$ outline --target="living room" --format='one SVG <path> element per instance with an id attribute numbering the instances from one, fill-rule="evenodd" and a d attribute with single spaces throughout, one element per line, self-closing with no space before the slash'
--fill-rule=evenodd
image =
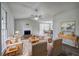
<path id="1" fill-rule="evenodd" d="M 2 37 L 1 35 L 2 40 L 1 38 L 1 44 L 2 48 L 1 50 L 2 54 L 0 55 L 7 56 L 38 56 L 67 56 L 71 55 L 69 56 L 79 55 L 79 32 L 78 34 L 79 30 L 79 3 L 77 2 L 1 2 L 1 21 L 2 19 L 1 31 Z"/>

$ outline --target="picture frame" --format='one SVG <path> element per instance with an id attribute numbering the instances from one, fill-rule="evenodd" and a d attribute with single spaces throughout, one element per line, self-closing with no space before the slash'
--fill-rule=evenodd
<path id="1" fill-rule="evenodd" d="M 75 27 L 76 23 L 75 21 L 64 21 L 66 22 L 62 22 L 61 25 L 61 32 L 75 32 L 75 29 L 76 25 Z"/>

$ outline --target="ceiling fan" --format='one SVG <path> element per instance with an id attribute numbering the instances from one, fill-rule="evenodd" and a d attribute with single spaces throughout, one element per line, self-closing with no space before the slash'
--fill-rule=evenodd
<path id="1" fill-rule="evenodd" d="M 37 21 L 37 20 L 42 19 L 44 18 L 42 14 L 39 14 L 39 13 L 38 9 L 35 9 L 33 14 L 30 14 L 32 15 L 28 18 L 31 18 Z"/>

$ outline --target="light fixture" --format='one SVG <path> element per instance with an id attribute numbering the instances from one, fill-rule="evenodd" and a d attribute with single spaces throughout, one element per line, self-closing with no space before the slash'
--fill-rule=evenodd
<path id="1" fill-rule="evenodd" d="M 14 32 L 17 34 L 19 34 L 19 31 Z"/>
<path id="2" fill-rule="evenodd" d="M 36 15 L 34 18 L 34 20 L 38 20 L 40 18 Z"/>
<path id="3" fill-rule="evenodd" d="M 40 18 L 36 17 L 33 19 L 37 20 Z"/>
<path id="4" fill-rule="evenodd" d="M 41 15 L 39 15 L 38 11 L 39 13 L 38 9 L 35 9 L 33 14 L 31 15 L 31 19 L 32 18 L 37 21 L 37 19 L 38 21 L 40 17 L 41 19 Z"/>

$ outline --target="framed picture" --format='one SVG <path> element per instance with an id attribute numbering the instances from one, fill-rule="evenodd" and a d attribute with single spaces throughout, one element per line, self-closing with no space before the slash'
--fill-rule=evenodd
<path id="1" fill-rule="evenodd" d="M 69 21 L 65 22 L 62 22 L 61 25 L 61 31 L 64 32 L 74 32 L 75 30 L 75 23 L 77 22 L 73 21 Z"/>

